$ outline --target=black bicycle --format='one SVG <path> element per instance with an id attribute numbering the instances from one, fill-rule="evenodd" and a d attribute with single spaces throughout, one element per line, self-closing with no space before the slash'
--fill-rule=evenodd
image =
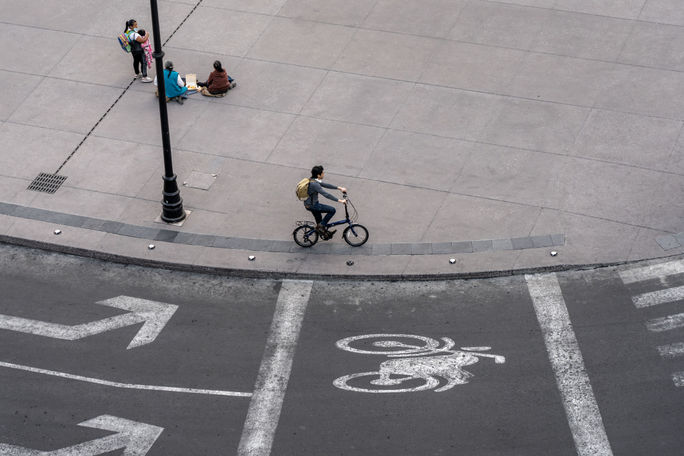
<path id="1" fill-rule="evenodd" d="M 366 227 L 356 222 L 358 218 L 358 212 L 347 195 L 347 193 L 343 193 L 343 196 L 346 201 L 344 205 L 345 213 L 345 218 L 341 220 L 327 224 L 326 228 L 347 224 L 348 226 L 344 230 L 342 234 L 345 242 L 351 246 L 356 247 L 363 245 L 368 239 L 369 233 Z M 309 221 L 297 221 L 297 227 L 293 232 L 294 241 L 301 247 L 311 247 L 317 243 L 319 238 L 319 234 L 315 227 L 315 222 Z"/>

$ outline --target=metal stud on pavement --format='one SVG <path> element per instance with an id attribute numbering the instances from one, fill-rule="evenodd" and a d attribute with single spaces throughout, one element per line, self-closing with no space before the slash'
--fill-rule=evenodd
<path id="1" fill-rule="evenodd" d="M 256 257 L 254 255 L 250 255 L 249 257 L 248 255 L 248 260 L 250 261 L 254 261 Z"/>
<path id="2" fill-rule="evenodd" d="M 551 250 L 550 255 L 554 257 L 557 256 L 558 252 L 556 251 L 552 251 Z"/>
<path id="3" fill-rule="evenodd" d="M 153 244 L 149 244 L 148 247 L 149 250 L 151 250 L 155 249 L 155 245 Z"/>
<path id="4" fill-rule="evenodd" d="M 62 233 L 63 232 L 59 229 L 55 229 L 54 232 L 55 235 L 58 235 Z"/>
<path id="5" fill-rule="evenodd" d="M 449 261 L 450 264 L 455 264 L 456 260 L 455 258 L 450 258 Z"/>
<path id="6" fill-rule="evenodd" d="M 354 265 L 354 261 L 350 260 L 347 260 L 346 263 L 348 266 L 352 266 Z"/>

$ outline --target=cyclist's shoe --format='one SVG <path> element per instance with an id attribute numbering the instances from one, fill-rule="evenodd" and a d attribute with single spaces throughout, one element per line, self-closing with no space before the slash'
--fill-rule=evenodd
<path id="1" fill-rule="evenodd" d="M 326 229 L 322 224 L 317 224 L 315 228 L 316 232 L 320 235 L 324 237 L 327 230 Z"/>
<path id="2" fill-rule="evenodd" d="M 326 230 L 325 234 L 323 236 L 323 240 L 328 240 L 332 239 L 337 230 L 331 230 L 333 231 Z"/>

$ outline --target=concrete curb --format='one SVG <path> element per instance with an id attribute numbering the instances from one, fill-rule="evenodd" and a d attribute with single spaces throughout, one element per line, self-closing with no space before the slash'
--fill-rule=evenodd
<path id="1" fill-rule="evenodd" d="M 359 281 L 419 281 L 480 279 L 555 272 L 586 270 L 665 260 L 675 258 L 684 258 L 683 254 L 669 255 L 647 259 L 586 264 L 566 264 L 503 270 L 489 270 L 473 272 L 434 274 L 380 274 L 376 275 L 360 274 L 318 274 L 272 271 L 262 271 L 222 267 L 196 265 L 144 259 L 81 248 L 21 238 L 5 235 L 0 235 L 0 243 L 89 258 L 117 263 L 187 272 L 256 279 L 289 279 L 312 280 Z"/>

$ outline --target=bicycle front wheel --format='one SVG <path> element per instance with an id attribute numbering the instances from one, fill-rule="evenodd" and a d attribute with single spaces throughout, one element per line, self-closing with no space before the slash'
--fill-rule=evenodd
<path id="1" fill-rule="evenodd" d="M 352 224 L 345 229 L 343 233 L 343 237 L 346 242 L 351 246 L 355 247 L 363 245 L 368 240 L 369 234 L 368 230 L 362 225 L 358 224 Z"/>
<path id="2" fill-rule="evenodd" d="M 313 226 L 308 225 L 304 225 L 297 228 L 293 231 L 293 236 L 294 240 L 299 246 L 307 248 L 312 246 L 317 243 L 319 235 L 315 230 Z"/>

